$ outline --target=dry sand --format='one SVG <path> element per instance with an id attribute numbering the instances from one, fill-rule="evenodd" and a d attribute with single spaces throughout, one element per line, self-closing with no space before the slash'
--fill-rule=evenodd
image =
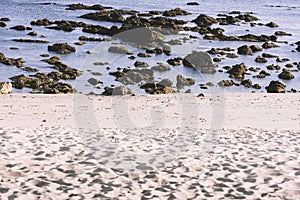
<path id="1" fill-rule="evenodd" d="M 196 97 L 190 94 L 148 96 L 114 97 L 71 95 L 27 95 L 21 94 L 1 95 L 0 124 L 0 199 L 64 199 L 232 199 L 300 199 L 300 147 L 300 96 L 293 94 L 223 94 L 207 94 L 204 98 Z"/>

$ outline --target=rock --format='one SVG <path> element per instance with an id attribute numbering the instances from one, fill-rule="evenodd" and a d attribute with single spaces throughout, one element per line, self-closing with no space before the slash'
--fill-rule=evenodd
<path id="1" fill-rule="evenodd" d="M 11 21 L 11 19 L 6 17 L 2 18 L 0 18 L 0 21 L 6 22 Z"/>
<path id="2" fill-rule="evenodd" d="M 214 23 L 217 23 L 218 22 L 215 18 L 202 14 L 201 14 L 195 19 L 191 21 L 195 23 L 199 26 L 202 27 L 204 27 L 210 26 Z"/>
<path id="3" fill-rule="evenodd" d="M 251 88 L 252 86 L 252 81 L 250 79 L 246 79 L 246 80 L 241 81 L 241 85 L 246 86 L 244 87 Z"/>
<path id="4" fill-rule="evenodd" d="M 199 3 L 197 2 L 187 2 L 187 5 L 193 5 L 191 6 L 199 5 Z"/>
<path id="5" fill-rule="evenodd" d="M 108 51 L 112 53 L 127 54 L 131 53 L 127 47 L 123 46 L 113 46 L 109 47 Z"/>
<path id="6" fill-rule="evenodd" d="M 133 15 L 137 14 L 137 11 L 118 10 L 117 10 L 104 10 L 100 11 L 97 11 L 99 12 L 85 14 L 79 17 L 81 18 L 93 20 L 99 21 L 116 22 L 122 23 L 125 22 L 125 17 L 124 19 L 123 15 Z"/>
<path id="7" fill-rule="evenodd" d="M 154 79 L 154 71 L 151 69 L 131 69 L 133 70 L 128 70 L 124 72 L 123 71 L 123 75 L 118 77 L 117 78 L 116 80 L 124 84 L 125 85 L 130 84 L 134 84 L 138 83 L 142 81 L 148 81 L 146 82 L 153 81 Z M 110 72 L 109 74 L 111 74 Z"/>
<path id="8" fill-rule="evenodd" d="M 213 66 L 212 60 L 208 53 L 204 52 L 197 51 L 193 51 L 192 53 L 187 55 L 183 60 L 183 65 L 191 68 L 196 69 L 201 71 L 201 73 L 215 73 L 214 64 Z"/>
<path id="9" fill-rule="evenodd" d="M 265 67 L 269 70 L 279 70 L 282 68 L 278 65 L 271 64 L 273 65 L 269 65 Z"/>
<path id="10" fill-rule="evenodd" d="M 0 94 L 7 94 L 12 93 L 12 84 L 8 82 L 0 82 Z"/>
<path id="11" fill-rule="evenodd" d="M 234 78 L 238 78 L 239 79 L 243 78 L 245 73 L 246 73 L 246 67 L 244 63 L 240 63 L 242 64 L 239 64 L 232 66 L 232 68 L 226 72 L 230 74 L 230 77 Z"/>
<path id="12" fill-rule="evenodd" d="M 237 49 L 237 53 L 243 55 L 252 55 L 253 51 L 252 50 L 249 46 L 245 45 L 242 46 Z"/>
<path id="13" fill-rule="evenodd" d="M 215 55 L 218 54 L 220 54 L 220 51 L 216 48 L 212 48 L 208 51 L 207 52 L 207 53 Z"/>
<path id="14" fill-rule="evenodd" d="M 260 63 L 265 63 L 269 61 L 266 59 L 266 58 L 258 56 L 258 57 L 255 58 L 255 62 Z"/>
<path id="15" fill-rule="evenodd" d="M 146 68 L 144 67 L 149 67 L 149 64 L 145 62 L 140 61 L 136 61 L 134 64 L 135 67 L 141 67 Z"/>
<path id="16" fill-rule="evenodd" d="M 36 40 L 28 39 L 24 39 L 20 38 L 22 39 L 13 39 L 13 41 L 18 42 L 33 43 L 49 43 L 49 41 L 43 40 Z"/>
<path id="17" fill-rule="evenodd" d="M 96 5 L 88 6 L 83 4 L 77 3 L 79 4 L 73 4 L 69 5 L 69 7 L 65 9 L 68 10 L 100 10 L 109 9 L 112 7 L 105 7 L 101 5 L 97 4 Z"/>
<path id="18" fill-rule="evenodd" d="M 159 64 L 151 68 L 152 69 L 156 71 L 161 71 L 159 72 L 167 71 L 171 70 L 171 67 L 162 63 L 156 63 Z"/>
<path id="19" fill-rule="evenodd" d="M 289 80 L 293 79 L 294 78 L 296 77 L 290 72 L 285 70 L 286 71 L 282 71 L 278 76 L 280 79 Z"/>
<path id="20" fill-rule="evenodd" d="M 20 69 L 22 69 L 22 70 L 30 72 L 36 72 L 40 70 L 33 68 L 29 67 L 25 67 Z"/>
<path id="21" fill-rule="evenodd" d="M 1 21 L 0 22 L 0 27 L 5 27 L 6 25 L 6 23 Z"/>
<path id="22" fill-rule="evenodd" d="M 88 83 L 89 83 L 94 86 L 98 84 L 99 82 L 100 84 L 100 81 L 94 78 L 90 78 L 89 80 L 88 78 Z"/>
<path id="23" fill-rule="evenodd" d="M 173 86 L 173 82 L 168 79 L 162 79 L 161 81 L 156 84 L 167 87 L 172 87 Z"/>
<path id="24" fill-rule="evenodd" d="M 273 43 L 268 42 L 264 42 L 266 43 L 263 43 L 262 47 L 266 49 L 279 47 L 279 46 Z"/>
<path id="25" fill-rule="evenodd" d="M 297 46 L 296 51 L 300 52 L 300 45 L 298 45 L 298 48 Z"/>
<path id="26" fill-rule="evenodd" d="M 285 93 L 286 85 L 283 83 L 279 81 L 271 81 L 267 87 L 266 88 L 267 92 L 270 93 Z"/>
<path id="27" fill-rule="evenodd" d="M 137 56 L 140 57 L 151 57 L 151 55 L 146 53 L 138 53 Z"/>
<path id="28" fill-rule="evenodd" d="M 176 87 L 179 89 L 181 89 L 185 86 L 189 86 L 195 84 L 195 80 L 191 78 L 186 78 L 182 76 L 184 75 L 178 74 L 176 80 L 177 80 Z"/>
<path id="29" fill-rule="evenodd" d="M 261 89 L 261 86 L 258 84 L 254 84 L 252 87 L 256 89 Z"/>
<path id="30" fill-rule="evenodd" d="M 6 58 L 4 54 L 0 52 L 0 62 L 4 61 Z"/>
<path id="31" fill-rule="evenodd" d="M 153 46 L 150 44 L 156 44 L 161 45 L 165 42 L 162 41 L 166 38 L 162 34 L 158 32 L 151 28 L 144 28 L 138 27 L 136 28 L 127 30 L 127 29 L 121 32 L 113 37 L 114 38 L 118 38 L 125 42 L 130 42 L 142 45 L 151 46 Z"/>
<path id="32" fill-rule="evenodd" d="M 46 62 L 46 63 L 54 65 L 54 64 L 59 63 L 60 63 L 60 57 L 58 56 L 54 56 L 48 59 L 43 59 L 42 61 Z M 42 57 L 48 57 L 49 56 L 47 53 L 48 56 L 45 55 L 45 56 Z"/>
<path id="33" fill-rule="evenodd" d="M 87 43 L 83 41 L 78 41 L 80 42 L 76 42 L 73 44 L 78 45 L 83 45 Z"/>
<path id="34" fill-rule="evenodd" d="M 212 60 L 215 62 L 221 62 L 224 58 L 217 57 Z"/>
<path id="35" fill-rule="evenodd" d="M 278 25 L 277 24 L 273 22 L 270 22 L 265 25 L 265 26 L 273 28 L 278 27 Z"/>
<path id="36" fill-rule="evenodd" d="M 174 17 L 178 15 L 189 15 L 193 13 L 191 13 L 186 11 L 179 8 L 174 8 L 176 9 L 164 11 L 162 15 L 165 16 L 170 17 Z"/>
<path id="37" fill-rule="evenodd" d="M 227 87 L 235 85 L 234 84 L 233 80 L 223 80 L 219 82 L 218 81 L 218 85 L 222 87 Z"/>
<path id="38" fill-rule="evenodd" d="M 167 63 L 173 66 L 176 66 L 181 65 L 182 58 L 178 57 L 176 58 L 169 59 L 168 58 Z"/>
<path id="39" fill-rule="evenodd" d="M 112 39 L 108 38 L 98 38 L 92 37 L 80 36 L 78 39 L 81 41 L 96 41 L 100 42 L 105 41 L 109 41 Z"/>
<path id="40" fill-rule="evenodd" d="M 239 15 L 235 18 L 239 18 L 238 19 L 246 21 L 247 22 L 260 20 L 258 18 L 249 14 L 245 14 L 243 15 Z"/>
<path id="41" fill-rule="evenodd" d="M 265 78 L 266 76 L 270 76 L 270 73 L 266 72 L 265 70 L 261 70 L 257 76 L 252 76 L 255 78 Z"/>
<path id="42" fill-rule="evenodd" d="M 172 85 L 172 82 L 170 80 L 164 79 L 162 81 L 156 84 L 157 83 L 148 83 L 144 84 L 139 88 L 144 89 L 145 89 L 146 92 L 150 94 L 167 94 L 174 93 L 174 90 L 169 86 L 167 85 Z"/>
<path id="43" fill-rule="evenodd" d="M 43 84 L 42 87 L 42 93 L 49 94 L 69 93 L 74 93 L 75 91 L 70 84 L 67 83 L 57 82 L 54 81 L 48 84 Z"/>
<path id="44" fill-rule="evenodd" d="M 33 29 L 29 27 L 25 27 L 24 25 L 19 25 L 9 28 L 11 29 L 20 31 L 31 30 Z"/>
<path id="45" fill-rule="evenodd" d="M 39 56 L 44 57 L 49 57 L 49 54 L 42 54 Z"/>
<path id="46" fill-rule="evenodd" d="M 276 31 L 274 34 L 274 35 L 279 36 L 292 36 L 292 34 L 284 32 L 285 31 Z"/>
<path id="47" fill-rule="evenodd" d="M 101 94 L 104 95 L 108 96 L 115 95 L 122 95 L 133 94 L 133 92 L 131 90 L 124 86 L 118 86 L 114 88 L 110 87 L 106 87 L 104 88 L 104 92 Z"/>
<path id="48" fill-rule="evenodd" d="M 276 58 L 279 56 L 275 55 L 266 53 L 264 53 L 263 52 L 262 57 L 267 58 Z"/>
<path id="49" fill-rule="evenodd" d="M 48 26 L 54 24 L 54 22 L 49 21 L 51 20 L 45 19 L 40 20 L 42 19 L 35 21 L 31 21 L 30 23 L 31 25 L 42 26 Z"/>
<path id="50" fill-rule="evenodd" d="M 77 51 L 76 50 L 76 48 L 71 46 L 66 43 L 58 43 L 56 44 L 51 45 L 53 46 L 49 45 L 48 47 L 48 51 L 53 51 L 57 53 L 65 54 L 73 52 Z"/>
<path id="51" fill-rule="evenodd" d="M 33 31 L 31 33 L 30 31 L 27 35 L 33 36 L 37 36 L 37 32 Z"/>
<path id="52" fill-rule="evenodd" d="M 92 64 L 97 65 L 109 65 L 109 63 L 107 62 L 95 62 Z"/>
<path id="53" fill-rule="evenodd" d="M 257 52 L 258 51 L 262 51 L 263 49 L 263 48 L 257 45 L 251 45 L 250 47 L 253 53 Z"/>
<path id="54" fill-rule="evenodd" d="M 40 85 L 40 80 L 38 79 L 29 78 L 22 74 L 22 75 L 15 76 L 10 78 L 11 81 L 12 79 L 12 86 L 18 89 L 21 89 L 25 87 L 35 89 L 39 89 Z"/>

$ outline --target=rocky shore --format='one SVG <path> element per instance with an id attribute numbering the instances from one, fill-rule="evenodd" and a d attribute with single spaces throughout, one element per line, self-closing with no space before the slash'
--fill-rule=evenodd
<path id="1" fill-rule="evenodd" d="M 180 8 L 166 10 L 151 10 L 147 12 L 132 10 L 116 9 L 112 7 L 100 5 L 71 4 L 65 7 L 65 12 L 71 12 L 86 11 L 86 14 L 78 15 L 78 20 L 85 19 L 91 23 L 63 19 L 54 21 L 49 19 L 35 19 L 30 22 L 30 26 L 23 25 L 9 26 L 11 19 L 5 16 L 1 16 L 1 27 L 10 27 L 6 30 L 22 32 L 29 38 L 13 38 L 13 42 L 41 45 L 46 46 L 47 54 L 41 53 L 41 55 L 51 57 L 40 61 L 47 62 L 54 71 L 46 73 L 40 71 L 37 67 L 33 68 L 27 65 L 23 58 L 11 58 L 0 52 L 0 65 L 14 66 L 26 72 L 10 77 L 13 88 L 20 90 L 24 88 L 30 88 L 32 93 L 72 93 L 77 92 L 78 82 L 83 82 L 79 76 L 83 73 L 88 74 L 90 69 L 81 68 L 77 66 L 69 66 L 61 61 L 60 55 L 74 54 L 88 43 L 94 42 L 105 43 L 110 47 L 106 50 L 111 54 L 123 54 L 123 63 L 132 61 L 131 66 L 125 65 L 115 66 L 109 63 L 99 71 L 90 74 L 83 85 L 89 85 L 92 94 L 119 95 L 147 93 L 151 94 L 182 93 L 188 91 L 194 93 L 201 91 L 205 92 L 212 87 L 245 87 L 252 92 L 282 93 L 287 92 L 296 92 L 300 89 L 289 85 L 290 81 L 299 75 L 300 61 L 270 53 L 270 49 L 276 48 L 287 49 L 293 46 L 292 50 L 286 53 L 299 54 L 299 41 L 286 41 L 294 34 L 280 30 L 280 25 L 273 21 L 265 23 L 253 12 L 231 11 L 225 14 L 216 13 L 214 17 L 200 12 L 195 19 L 187 20 L 181 18 L 196 14 Z M 76 30 L 81 32 L 75 47 L 70 44 L 68 38 L 64 37 L 65 42 L 59 43 L 52 43 L 52 38 L 42 39 L 34 39 L 47 37 L 34 30 L 42 28 L 65 32 L 67 36 Z M 204 41 L 206 40 L 226 42 L 227 47 L 213 46 L 206 51 L 200 51 L 196 49 L 189 49 L 190 52 L 181 51 L 182 56 L 176 56 L 172 50 L 178 45 L 184 47 L 187 42 Z M 247 27 L 247 34 L 241 35 L 226 35 L 226 27 L 237 27 L 242 25 Z M 273 34 L 257 34 L 253 31 L 257 26 L 268 31 L 274 28 Z M 216 74 L 221 78 L 210 85 L 209 74 Z M 244 62 L 245 58 L 256 63 L 261 67 L 254 67 Z M 175 76 L 167 75 L 168 79 L 160 77 L 168 72 L 172 73 L 182 71 Z M 186 77 L 187 68 L 193 69 L 193 77 Z M 231 48 L 230 44 L 238 42 L 242 45 Z M 189 2 L 188 6 L 200 6 L 195 2 Z M 199 77 L 204 77 L 208 82 L 199 82 Z M 108 27 L 101 24 L 110 23 L 115 25 Z M 91 84 L 90 79 L 97 79 L 95 84 Z M 153 60 L 157 61 L 158 66 L 151 64 Z M 186 37 L 177 39 L 176 36 L 186 35 Z M 115 46 L 116 40 L 122 40 L 119 44 Z M 92 49 L 85 52 L 93 55 Z M 50 4 L 46 6 L 56 7 L 56 4 Z M 268 81 L 260 81 L 269 76 Z M 116 79 L 106 78 L 112 75 Z M 166 40 L 171 35 L 174 39 Z M 120 92 L 120 87 L 127 88 Z M 234 63 L 229 66 L 223 63 Z M 167 81 L 168 85 L 161 85 Z M 105 62 L 103 59 L 97 62 Z M 228 74 L 229 79 L 224 78 Z M 97 72 L 97 77 L 93 76 Z M 102 81 L 108 79 L 112 81 Z M 126 92 L 134 89 L 132 92 Z M 112 92 L 115 88 L 116 92 Z"/>

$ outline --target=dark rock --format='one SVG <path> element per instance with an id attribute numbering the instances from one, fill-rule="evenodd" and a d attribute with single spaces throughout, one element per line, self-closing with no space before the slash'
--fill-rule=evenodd
<path id="1" fill-rule="evenodd" d="M 148 83 L 144 84 L 139 88 L 144 89 L 145 89 L 146 92 L 150 94 L 167 94 L 174 93 L 174 91 L 171 87 L 172 83 L 170 80 L 164 79 L 162 81 L 156 84 L 157 83 Z"/>
<path id="2" fill-rule="evenodd" d="M 109 41 L 112 39 L 108 38 L 98 38 L 92 37 L 80 36 L 78 39 L 81 41 L 97 41 L 98 42 Z"/>
<path id="3" fill-rule="evenodd" d="M 43 40 L 39 40 L 25 39 L 13 39 L 13 41 L 18 42 L 33 43 L 49 43 L 49 41 Z"/>
<path id="4" fill-rule="evenodd" d="M 265 67 L 269 70 L 279 70 L 282 68 L 278 65 L 271 64 L 273 65 L 269 65 Z"/>
<path id="5" fill-rule="evenodd" d="M 31 25 L 40 26 L 48 26 L 53 24 L 55 23 L 47 19 L 44 19 L 40 20 L 42 19 L 35 21 L 31 21 L 30 23 Z"/>
<path id="6" fill-rule="evenodd" d="M 194 68 L 192 69 L 197 69 L 201 71 L 201 73 L 211 73 L 209 72 L 215 73 L 214 67 L 212 61 L 212 60 L 208 53 L 204 52 L 200 52 L 194 51 L 192 53 L 187 55 L 183 60 L 183 65 L 189 67 Z"/>
<path id="7" fill-rule="evenodd" d="M 111 9 L 111 7 L 105 7 L 101 5 L 97 4 L 90 6 L 88 6 L 83 4 L 77 3 L 79 4 L 73 4 L 69 5 L 69 7 L 65 9 L 70 10 L 98 10 Z"/>
<path id="8" fill-rule="evenodd" d="M 138 53 L 137 56 L 140 57 L 151 57 L 151 55 L 146 53 Z"/>
<path id="9" fill-rule="evenodd" d="M 254 84 L 252 87 L 256 89 L 261 89 L 261 86 L 258 84 Z"/>
<path id="10" fill-rule="evenodd" d="M 212 59 L 214 60 L 212 61 L 217 62 L 221 62 L 224 58 L 217 57 Z"/>
<path id="11" fill-rule="evenodd" d="M 195 84 L 195 80 L 191 78 L 186 78 L 184 77 L 180 74 L 178 74 L 176 80 L 177 80 L 176 87 L 179 89 L 181 89 L 185 86 L 189 86 Z"/>
<path id="12" fill-rule="evenodd" d="M 176 66 L 181 65 L 182 58 L 178 57 L 176 58 L 169 59 L 167 60 L 168 64 L 169 64 L 173 66 Z"/>
<path id="13" fill-rule="evenodd" d="M 22 67 L 25 65 L 22 63 L 26 62 L 21 58 L 16 58 L 18 59 L 12 58 L 6 58 L 4 54 L 2 53 L 0 53 L 0 63 L 11 66 Z"/>
<path id="14" fill-rule="evenodd" d="M 273 28 L 278 27 L 278 25 L 277 24 L 273 22 L 270 22 L 265 25 L 265 26 Z"/>
<path id="15" fill-rule="evenodd" d="M 293 68 L 294 67 L 292 63 L 288 63 L 284 66 L 287 68 Z"/>
<path id="16" fill-rule="evenodd" d="M 145 62 L 140 61 L 136 61 L 134 64 L 135 67 L 141 67 L 146 68 L 144 67 L 149 67 L 149 64 Z"/>
<path id="17" fill-rule="evenodd" d="M 258 51 L 262 51 L 263 50 L 262 47 L 261 47 L 257 45 L 251 45 L 250 47 L 253 53 L 254 53 Z"/>
<path id="18" fill-rule="evenodd" d="M 249 14 L 245 14 L 243 15 L 239 15 L 235 18 L 239 18 L 238 19 L 246 21 L 247 22 L 260 20 L 258 18 Z"/>
<path id="19" fill-rule="evenodd" d="M 128 54 L 131 53 L 127 47 L 123 46 L 112 46 L 110 47 L 109 47 L 108 51 L 114 53 L 124 54 Z"/>
<path id="20" fill-rule="evenodd" d="M 286 85 L 283 83 L 279 81 L 271 81 L 267 87 L 266 88 L 267 92 L 270 93 L 285 93 Z"/>
<path id="21" fill-rule="evenodd" d="M 276 31 L 274 34 L 274 35 L 279 36 L 292 36 L 292 34 L 284 32 L 285 31 Z"/>
<path id="22" fill-rule="evenodd" d="M 199 3 L 197 2 L 188 2 L 187 5 L 191 5 L 196 6 L 194 5 L 199 5 Z"/>
<path id="23" fill-rule="evenodd" d="M 5 27 L 6 25 L 6 23 L 1 21 L 0 23 L 0 27 Z"/>
<path id="24" fill-rule="evenodd" d="M 85 14 L 79 17 L 81 18 L 93 20 L 100 21 L 117 22 L 121 23 L 125 22 L 125 17 L 124 19 L 123 15 L 133 15 L 137 13 L 136 11 L 117 10 L 103 10 L 95 13 L 91 13 Z"/>
<path id="25" fill-rule="evenodd" d="M 218 85 L 222 87 L 227 87 L 235 85 L 234 84 L 233 80 L 223 80 L 219 82 L 218 81 Z"/>
<path id="26" fill-rule="evenodd" d="M 266 49 L 272 48 L 279 47 L 279 46 L 273 43 L 268 42 L 264 42 L 266 43 L 263 43 L 262 47 Z"/>
<path id="27" fill-rule="evenodd" d="M 6 17 L 2 18 L 0 18 L 0 21 L 6 22 L 11 21 L 11 19 Z"/>
<path id="28" fill-rule="evenodd" d="M 230 77 L 234 78 L 238 78 L 239 79 L 243 78 L 245 73 L 246 73 L 246 67 L 244 63 L 240 63 L 242 64 L 239 64 L 232 66 L 232 68 L 226 72 L 230 74 Z"/>
<path id="29" fill-rule="evenodd" d="M 171 67 L 162 63 L 156 63 L 159 64 L 151 68 L 152 69 L 156 71 L 161 71 L 159 72 L 167 71 L 171 70 Z"/>
<path id="30" fill-rule="evenodd" d="M 290 72 L 288 71 L 282 71 L 278 76 L 280 79 L 289 80 L 293 79 L 294 78 L 296 77 Z"/>
<path id="31" fill-rule="evenodd" d="M 177 9 L 164 11 L 162 15 L 165 16 L 170 17 L 174 17 L 178 15 L 190 15 L 191 13 L 186 11 L 179 8 L 175 8 Z"/>
<path id="32" fill-rule="evenodd" d="M 124 86 L 118 86 L 114 88 L 110 87 L 106 87 L 104 88 L 104 92 L 101 94 L 104 95 L 108 96 L 115 95 L 122 95 L 133 94 L 133 92 L 128 88 Z"/>
<path id="33" fill-rule="evenodd" d="M 201 14 L 195 19 L 191 21 L 195 23 L 199 26 L 202 27 L 204 27 L 210 26 L 214 23 L 217 23 L 218 22 L 215 18 L 202 14 Z"/>
<path id="34" fill-rule="evenodd" d="M 239 54 L 246 55 L 252 55 L 253 51 L 252 50 L 249 46 L 245 45 L 242 46 L 237 49 L 237 53 Z"/>
<path id="35" fill-rule="evenodd" d="M 265 63 L 269 61 L 266 59 L 266 58 L 258 56 L 258 57 L 255 58 L 255 62 L 260 63 Z"/>
<path id="36" fill-rule="evenodd" d="M 267 58 L 277 58 L 278 56 L 272 54 L 264 53 L 263 52 L 262 57 Z"/>
<path id="37" fill-rule="evenodd" d="M 241 81 L 241 85 L 246 86 L 244 87 L 251 88 L 252 86 L 252 81 L 250 79 L 246 79 L 246 80 Z"/>
<path id="38" fill-rule="evenodd" d="M 52 51 L 63 54 L 74 52 L 76 51 L 76 48 L 71 46 L 66 43 L 58 43 L 56 44 L 51 45 L 53 46 L 49 45 L 48 47 L 48 51 Z"/>
<path id="39" fill-rule="evenodd" d="M 207 53 L 215 55 L 218 54 L 220 54 L 220 51 L 219 50 L 215 48 L 211 48 L 208 52 L 207 50 Z"/>
<path id="40" fill-rule="evenodd" d="M 33 29 L 29 27 L 25 27 L 24 25 L 19 25 L 9 28 L 11 29 L 20 31 L 31 30 Z"/>
<path id="41" fill-rule="evenodd" d="M 36 72 L 40 70 L 33 68 L 29 67 L 25 67 L 23 68 L 22 69 L 22 70 L 30 72 Z"/>
<path id="42" fill-rule="evenodd" d="M 0 53 L 0 62 L 4 61 L 6 58 L 4 54 L 2 53 Z"/>

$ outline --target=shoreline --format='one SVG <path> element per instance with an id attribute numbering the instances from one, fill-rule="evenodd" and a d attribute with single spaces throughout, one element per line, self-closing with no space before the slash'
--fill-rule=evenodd
<path id="1" fill-rule="evenodd" d="M 205 97 L 197 97 L 191 94 L 147 95 L 125 96 L 113 96 L 115 97 L 72 94 L 55 95 L 35 94 L 22 94 L 2 95 L 0 101 L 2 105 L 0 123 L 0 127 L 26 127 L 30 128 L 45 127 L 61 127 L 68 126 L 76 128 L 81 122 L 93 121 L 92 126 L 99 128 L 131 128 L 130 125 L 122 127 L 122 119 L 129 118 L 130 123 L 136 128 L 141 128 L 149 126 L 152 120 L 158 119 L 162 121 L 154 127 L 161 128 L 181 128 L 183 120 L 187 120 L 192 123 L 196 123 L 195 129 L 200 128 L 208 129 L 216 126 L 220 129 L 235 129 L 252 128 L 276 130 L 299 130 L 300 124 L 300 99 L 297 94 L 276 94 L 256 93 L 252 94 L 244 93 L 220 93 L 218 94 L 205 94 Z M 189 114 L 196 118 L 190 119 L 189 120 Z M 186 110 L 181 108 L 186 106 Z M 181 117 L 184 113 L 186 117 Z M 86 126 L 82 124 L 78 126 Z"/>

